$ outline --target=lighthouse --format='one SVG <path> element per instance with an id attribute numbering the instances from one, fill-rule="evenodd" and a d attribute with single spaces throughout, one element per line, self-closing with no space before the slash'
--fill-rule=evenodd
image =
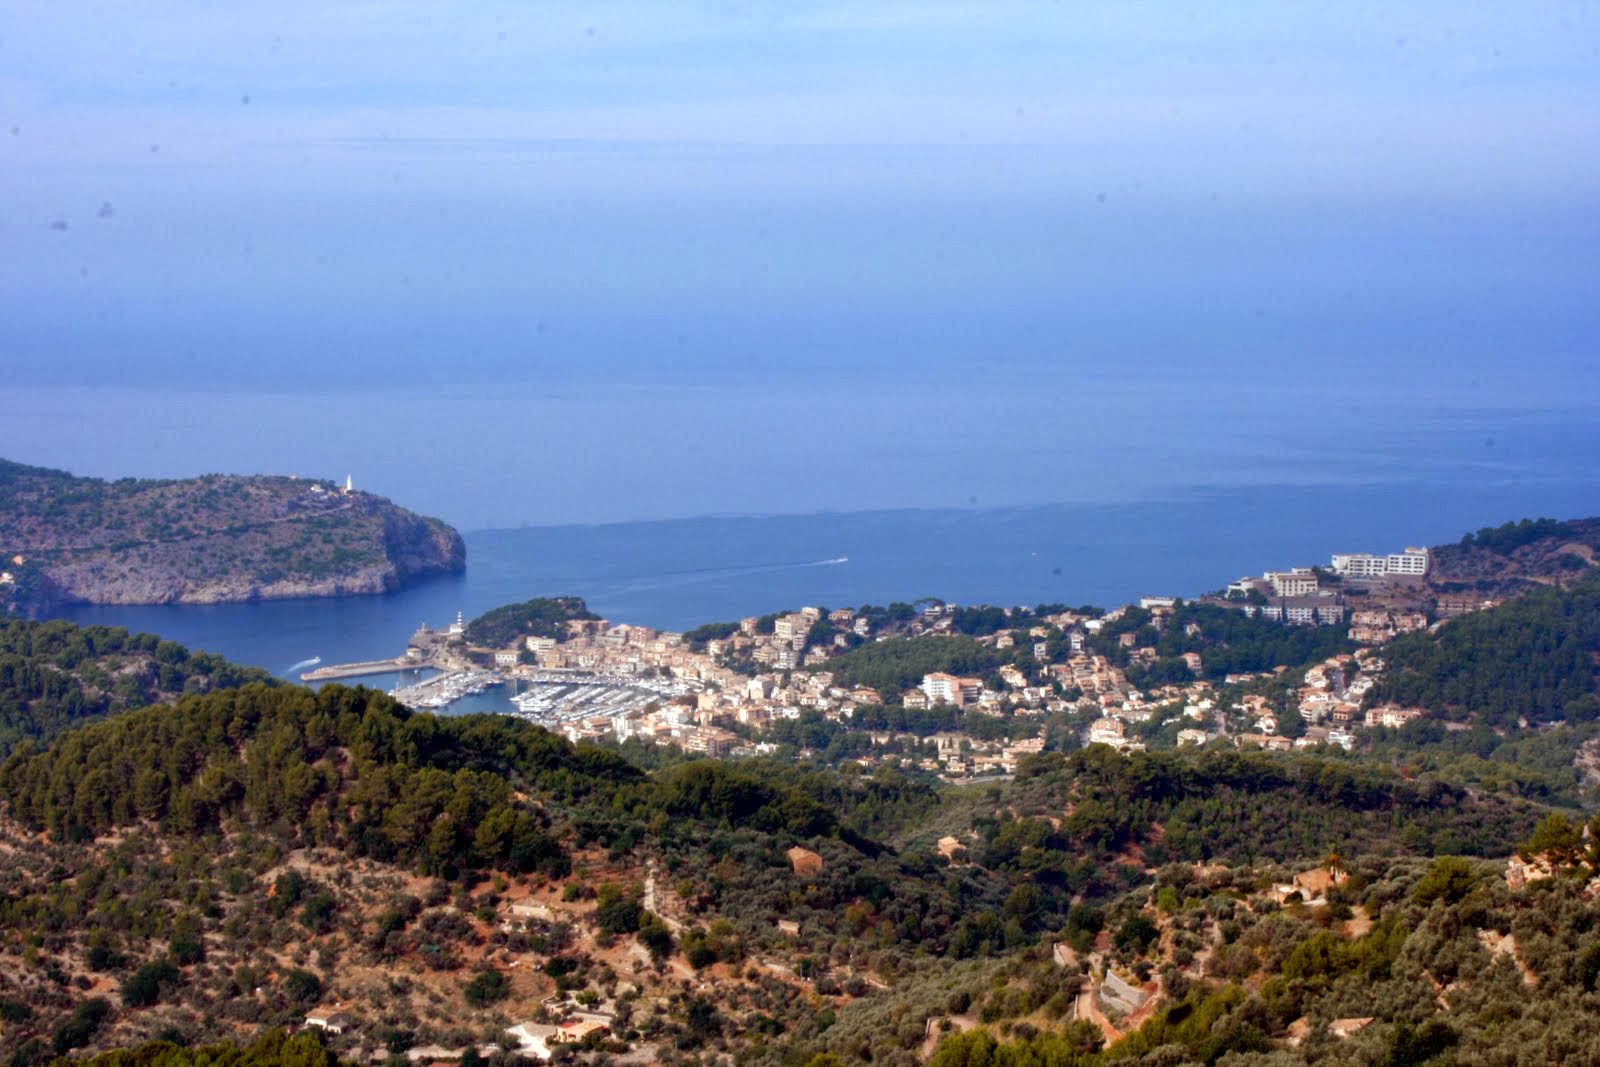
<path id="1" fill-rule="evenodd" d="M 342 492 L 347 495 L 353 492 L 353 475 L 347 473 L 347 478 Z"/>

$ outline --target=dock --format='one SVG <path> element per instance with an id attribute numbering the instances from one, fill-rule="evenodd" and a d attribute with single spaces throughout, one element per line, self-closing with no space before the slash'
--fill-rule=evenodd
<path id="1" fill-rule="evenodd" d="M 403 656 L 390 659 L 323 666 L 301 674 L 298 679 L 303 682 L 319 682 L 412 670 L 430 666 L 431 662 Z"/>
<path id="2" fill-rule="evenodd" d="M 506 678 L 494 670 L 450 671 L 415 684 L 392 690 L 389 695 L 410 707 L 422 709 L 439 709 L 447 707 L 463 697 L 480 693 L 491 687 L 504 684 Z"/>

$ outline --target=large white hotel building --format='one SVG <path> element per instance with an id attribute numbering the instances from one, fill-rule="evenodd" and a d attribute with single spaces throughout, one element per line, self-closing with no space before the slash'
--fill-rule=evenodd
<path id="1" fill-rule="evenodd" d="M 1375 578 L 1393 575 L 1421 577 L 1426 575 L 1429 565 L 1429 552 L 1428 548 L 1408 547 L 1404 551 L 1381 556 L 1366 554 L 1336 554 L 1332 556 L 1332 570 L 1341 576 L 1355 578 Z"/>

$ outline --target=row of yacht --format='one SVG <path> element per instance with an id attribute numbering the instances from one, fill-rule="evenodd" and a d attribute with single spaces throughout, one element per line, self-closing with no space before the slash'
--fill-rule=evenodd
<path id="1" fill-rule="evenodd" d="M 444 673 L 421 682 L 392 690 L 390 696 L 413 708 L 433 710 L 443 709 L 465 697 L 481 693 L 492 687 L 505 684 L 506 678 L 495 671 L 465 671 Z"/>

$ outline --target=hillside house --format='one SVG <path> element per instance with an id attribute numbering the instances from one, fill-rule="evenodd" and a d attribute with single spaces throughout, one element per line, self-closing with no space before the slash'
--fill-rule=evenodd
<path id="1" fill-rule="evenodd" d="M 794 846 L 787 850 L 786 856 L 791 864 L 794 874 L 801 877 L 810 877 L 821 873 L 824 868 L 824 861 L 820 854 L 799 846 Z"/>
<path id="2" fill-rule="evenodd" d="M 352 1021 L 350 1017 L 335 1007 L 323 1007 L 315 1009 L 306 1015 L 304 1020 L 305 1026 L 318 1028 L 331 1035 L 342 1035 L 350 1028 Z"/>

